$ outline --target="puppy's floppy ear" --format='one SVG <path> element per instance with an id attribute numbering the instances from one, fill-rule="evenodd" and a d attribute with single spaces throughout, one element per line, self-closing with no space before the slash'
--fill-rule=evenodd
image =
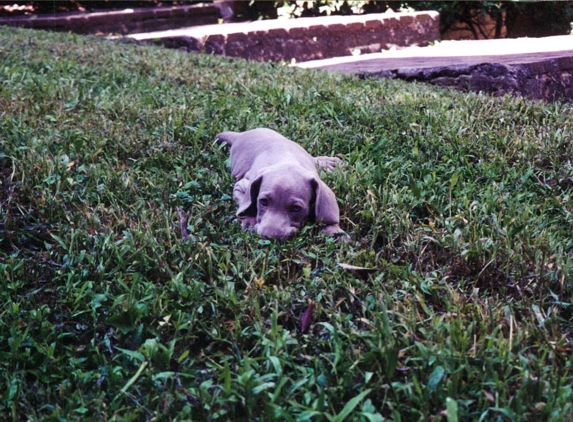
<path id="1" fill-rule="evenodd" d="M 338 225 L 340 219 L 338 206 L 335 195 L 331 189 L 323 182 L 319 179 L 315 178 L 311 180 L 311 184 L 314 190 L 315 195 L 314 212 L 314 216 L 317 223 L 327 226 Z"/>
<path id="2" fill-rule="evenodd" d="M 238 205 L 237 217 L 255 217 L 257 214 L 257 201 L 260 188 L 262 182 L 263 176 L 261 175 L 250 183 L 250 186 L 247 188 L 242 200 Z"/>

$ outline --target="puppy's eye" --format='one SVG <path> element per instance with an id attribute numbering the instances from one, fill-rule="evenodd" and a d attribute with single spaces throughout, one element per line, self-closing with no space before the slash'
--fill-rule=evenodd
<path id="1" fill-rule="evenodd" d="M 260 205 L 265 206 L 269 205 L 268 204 L 268 199 L 264 198 L 261 198 L 259 201 Z"/>
<path id="2" fill-rule="evenodd" d="M 302 207 L 297 205 L 293 205 L 295 206 L 292 206 L 291 210 L 293 210 L 291 211 L 297 213 L 301 211 L 302 211 Z"/>

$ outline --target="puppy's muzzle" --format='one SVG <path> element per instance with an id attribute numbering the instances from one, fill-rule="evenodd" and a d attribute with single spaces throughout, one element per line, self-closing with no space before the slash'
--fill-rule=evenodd
<path id="1" fill-rule="evenodd" d="M 277 239 L 281 241 L 285 240 L 293 235 L 298 229 L 294 227 L 276 227 L 262 226 L 260 223 L 254 226 L 256 233 L 260 235 L 264 239 L 273 238 Z"/>

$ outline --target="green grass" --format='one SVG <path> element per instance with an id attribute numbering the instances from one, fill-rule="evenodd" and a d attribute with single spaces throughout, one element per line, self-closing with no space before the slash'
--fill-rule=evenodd
<path id="1" fill-rule="evenodd" d="M 76 36 L 0 28 L 0 412 L 6 420 L 89 420 L 432 421 L 560 421 L 573 419 L 573 323 L 572 106 L 460 93 L 396 81 L 372 80 L 292 69 L 279 64 L 252 63 Z M 349 243 L 323 237 L 312 225 L 282 244 L 242 232 L 235 220 L 227 151 L 212 141 L 219 131 L 268 126 L 301 143 L 314 155 L 338 154 L 347 164 L 344 169 L 323 177 L 338 195 L 343 227 L 354 241 Z M 342 263 L 377 269 L 372 273 L 354 273 L 338 266 Z M 184 242 L 180 224 L 185 216 L 190 237 Z"/>

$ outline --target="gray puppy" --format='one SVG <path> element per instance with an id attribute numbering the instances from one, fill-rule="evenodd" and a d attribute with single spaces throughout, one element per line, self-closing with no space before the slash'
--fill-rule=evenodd
<path id="1" fill-rule="evenodd" d="M 259 128 L 244 132 L 224 132 L 217 135 L 216 140 L 230 145 L 231 172 L 237 181 L 233 191 L 233 196 L 238 206 L 237 216 L 244 230 L 253 230 L 264 238 L 277 238 L 281 240 L 290 236 L 295 232 L 308 220 L 313 220 L 324 226 L 322 232 L 328 234 L 344 233 L 339 226 L 339 208 L 333 191 L 319 178 L 317 167 L 332 171 L 341 160 L 335 157 L 313 157 L 301 146 L 270 129 Z"/>

